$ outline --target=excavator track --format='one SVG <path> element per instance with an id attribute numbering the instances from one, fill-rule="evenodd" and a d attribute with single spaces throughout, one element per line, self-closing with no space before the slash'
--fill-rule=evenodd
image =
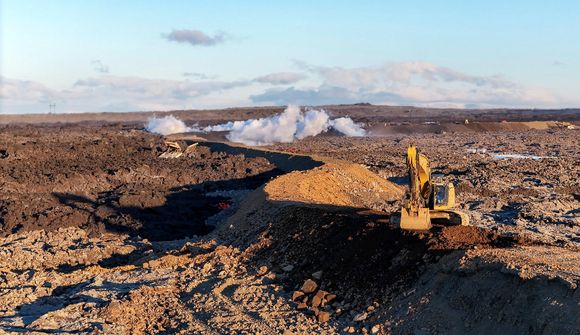
<path id="1" fill-rule="evenodd" d="M 430 213 L 431 220 L 435 220 L 435 221 L 444 225 L 469 225 L 470 220 L 468 215 L 464 212 L 457 210 L 431 210 Z"/>

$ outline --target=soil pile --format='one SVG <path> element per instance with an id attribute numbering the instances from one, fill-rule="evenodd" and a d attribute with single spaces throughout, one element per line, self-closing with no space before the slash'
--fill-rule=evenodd
<path id="1" fill-rule="evenodd" d="M 379 209 L 386 203 L 392 202 L 403 197 L 405 191 L 400 187 L 376 175 L 361 165 L 337 161 L 329 161 L 323 166 L 307 171 L 293 172 L 277 178 L 266 185 L 265 190 L 269 199 L 273 201 L 288 201 L 315 204 L 324 204 L 338 206 L 344 206 Z"/>

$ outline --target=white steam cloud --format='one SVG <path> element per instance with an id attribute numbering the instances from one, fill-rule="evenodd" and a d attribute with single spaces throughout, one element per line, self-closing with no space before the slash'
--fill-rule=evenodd
<path id="1" fill-rule="evenodd" d="M 193 128 L 187 127 L 185 123 L 171 115 L 160 118 L 154 117 L 149 118 L 147 123 L 145 127 L 148 132 L 164 135 L 168 135 L 176 133 L 181 133 L 195 130 Z"/>
<path id="2" fill-rule="evenodd" d="M 330 121 L 333 128 L 337 131 L 347 136 L 352 137 L 360 137 L 366 135 L 366 131 L 359 125 L 354 122 L 351 118 L 347 117 L 341 117 Z"/>
<path id="3" fill-rule="evenodd" d="M 146 127 L 148 131 L 164 135 L 180 132 L 196 131 L 201 132 L 230 131 L 226 138 L 231 141 L 255 146 L 268 145 L 275 143 L 290 143 L 298 139 L 303 139 L 310 136 L 314 136 L 327 131 L 331 128 L 347 136 L 363 136 L 367 133 L 361 126 L 348 117 L 343 117 L 331 120 L 329 114 L 323 110 L 309 110 L 302 112 L 299 106 L 289 106 L 284 112 L 267 118 L 253 119 L 242 121 L 233 121 L 200 129 L 196 127 L 188 127 L 181 121 L 172 116 L 167 116 L 163 118 L 150 118 Z"/>

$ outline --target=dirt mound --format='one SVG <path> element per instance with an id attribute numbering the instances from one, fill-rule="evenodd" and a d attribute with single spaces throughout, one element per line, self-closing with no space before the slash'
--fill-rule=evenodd
<path id="1" fill-rule="evenodd" d="M 380 208 L 385 203 L 400 199 L 404 194 L 404 189 L 382 178 L 360 165 L 346 162 L 333 161 L 327 163 L 323 166 L 307 171 L 290 173 L 277 178 L 266 185 L 265 191 L 271 201 L 287 201 L 317 204 L 323 204 L 367 208 Z"/>
<path id="2" fill-rule="evenodd" d="M 276 178 L 252 194 L 228 223 L 226 233 L 238 243 L 242 240 L 241 236 L 260 236 L 246 241 L 250 246 L 245 252 L 250 265 L 258 269 L 264 267 L 272 269 L 276 274 L 276 278 L 292 295 L 296 308 L 320 321 L 329 319 L 344 323 L 345 329 L 378 329 L 411 332 L 421 331 L 427 320 L 437 320 L 426 306 L 439 311 L 447 310 L 444 316 L 427 329 L 433 331 L 452 332 L 456 317 L 466 323 L 464 327 L 455 328 L 471 333 L 494 328 L 488 319 L 473 316 L 479 312 L 501 318 L 495 309 L 478 307 L 476 295 L 484 293 L 476 289 L 467 290 L 469 285 L 487 287 L 489 276 L 511 288 L 511 292 L 521 292 L 528 283 L 515 281 L 506 274 L 511 270 L 490 267 L 492 256 L 478 256 L 479 262 L 485 263 L 487 275 L 481 273 L 475 262 L 474 251 L 490 251 L 490 255 L 498 255 L 503 250 L 520 250 L 516 254 L 526 252 L 520 248 L 537 244 L 525 235 L 500 233 L 490 229 L 472 226 L 438 227 L 429 232 L 419 233 L 405 232 L 390 224 L 390 214 L 397 210 L 403 193 L 402 188 L 384 180 L 360 165 L 328 160 L 324 166 L 308 171 L 290 173 Z M 517 324 L 521 322 L 534 329 L 541 329 L 546 319 L 532 319 L 520 312 L 524 306 L 509 307 L 511 315 L 499 321 L 507 332 L 518 332 L 524 328 Z M 464 311 L 460 313 L 449 311 L 450 301 L 463 299 L 463 295 L 469 295 L 472 302 L 462 304 Z M 571 301 L 565 295 L 565 288 L 555 285 L 555 299 L 565 299 L 566 313 L 571 311 Z M 538 300 L 531 308 L 553 313 L 557 310 Z M 575 278 L 562 279 L 566 269 L 558 269 L 550 277 L 575 282 Z M 546 274 L 541 268 L 531 275 L 520 279 L 530 280 Z M 364 210 L 379 203 L 388 205 L 383 211 Z M 562 326 L 553 328 L 561 330 L 572 329 L 570 323 L 564 322 Z M 417 314 L 408 315 L 408 302 L 417 310 Z M 306 293 L 304 283 L 310 283 L 316 290 Z M 457 278 L 471 273 L 476 273 L 463 282 Z M 448 294 L 444 297 L 430 300 L 432 294 Z M 441 271 L 447 280 L 434 278 Z M 329 304 L 325 297 L 330 295 L 335 298 Z M 454 290 L 464 291 L 461 296 L 453 294 Z M 503 259 L 497 264 L 514 264 Z M 525 264 L 518 264 L 513 267 L 519 269 Z"/>
<path id="3" fill-rule="evenodd" d="M 518 245 L 519 241 L 517 237 L 501 236 L 488 230 L 475 227 L 445 227 L 424 233 L 405 232 L 390 224 L 389 215 L 384 213 L 338 206 L 304 206 L 299 204 L 286 206 L 276 213 L 276 217 L 270 218 L 272 223 L 262 235 L 268 240 L 267 247 L 255 256 L 255 260 L 267 258 L 274 264 L 291 264 L 294 268 L 288 275 L 288 288 L 293 289 L 313 273 L 322 271 L 322 288 L 341 295 L 353 304 L 363 305 L 369 300 L 400 292 L 413 286 L 414 281 L 427 265 L 435 261 L 445 254 L 473 248 L 487 248 Z"/>
<path id="4" fill-rule="evenodd" d="M 322 271 L 321 288 L 334 293 L 340 293 L 341 298 L 345 298 L 345 292 L 349 292 L 351 303 L 361 303 L 360 298 L 365 299 L 370 295 L 380 294 L 377 286 L 384 288 L 394 288 L 396 283 L 406 281 L 416 271 L 415 262 L 420 261 L 427 248 L 427 239 L 421 239 L 388 226 L 388 216 L 379 212 L 357 211 L 344 207 L 307 207 L 292 205 L 282 209 L 273 225 L 263 235 L 268 239 L 268 246 L 255 256 L 255 260 L 268 259 L 274 264 L 288 264 L 294 267 L 288 275 L 288 289 L 297 289 L 306 278 L 310 278 L 312 273 Z M 404 248 L 404 257 L 397 257 Z M 405 267 L 408 263 L 414 266 Z M 366 280 L 360 280 L 362 275 Z"/>
<path id="5" fill-rule="evenodd" d="M 283 208 L 290 205 L 297 205 L 298 208 L 324 205 L 328 208 L 367 208 L 388 213 L 397 210 L 404 193 L 403 188 L 388 181 L 372 172 L 362 165 L 335 160 L 316 158 L 325 163 L 321 166 L 313 167 L 307 171 L 295 171 L 276 177 L 246 196 L 235 208 L 234 214 L 218 227 L 217 235 L 226 242 L 245 247 L 255 242 L 257 236 L 269 225 L 273 222 L 279 222 L 287 215 Z M 298 166 L 304 166 L 301 162 Z"/>

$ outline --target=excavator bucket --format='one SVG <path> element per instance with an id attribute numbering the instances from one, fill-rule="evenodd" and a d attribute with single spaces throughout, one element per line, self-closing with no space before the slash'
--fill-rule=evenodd
<path id="1" fill-rule="evenodd" d="M 401 211 L 400 228 L 407 230 L 428 230 L 432 227 L 429 209 L 427 208 L 419 208 L 417 213 L 413 213 L 409 208 L 402 208 Z"/>

